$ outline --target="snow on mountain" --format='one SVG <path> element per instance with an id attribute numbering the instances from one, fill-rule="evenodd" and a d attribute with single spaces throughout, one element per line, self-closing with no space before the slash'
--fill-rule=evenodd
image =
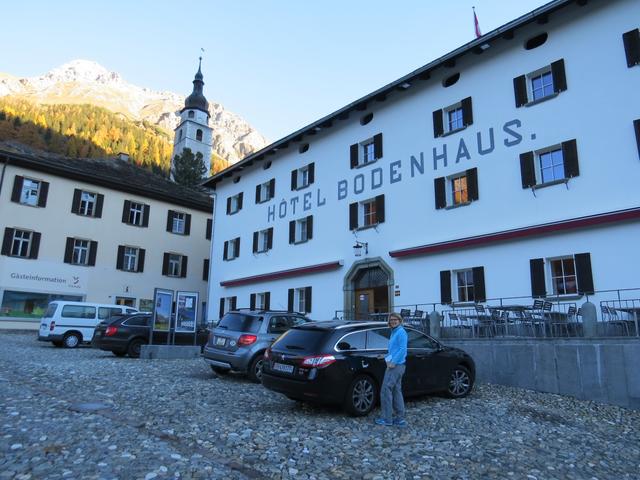
<path id="1" fill-rule="evenodd" d="M 112 72 L 95 62 L 86 60 L 74 60 L 52 70 L 41 76 L 32 78 L 18 78 L 11 75 L 0 73 L 0 96 L 13 96 L 26 99 L 40 104 L 89 104 L 100 106 L 139 121 L 143 120 L 170 131 L 173 139 L 173 131 L 180 119 L 179 112 L 184 106 L 185 96 L 171 92 L 159 92 L 127 83 L 117 72 Z M 209 99 L 210 125 L 213 129 L 214 139 L 213 149 L 214 153 L 234 164 L 247 155 L 264 147 L 268 142 L 264 137 L 239 116 L 227 110 L 221 105 Z M 190 92 L 190 79 L 184 83 L 187 96 Z"/>

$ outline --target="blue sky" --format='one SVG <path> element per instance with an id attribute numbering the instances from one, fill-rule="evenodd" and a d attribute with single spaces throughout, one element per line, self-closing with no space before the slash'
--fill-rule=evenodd
<path id="1" fill-rule="evenodd" d="M 271 140 L 276 140 L 474 39 L 472 6 L 476 7 L 482 33 L 486 33 L 545 4 L 545 0 L 452 0 L 446 1 L 424 0 L 324 0 L 315 2 L 303 0 L 204 0 L 196 1 L 134 0 L 57 0 L 23 0 L 3 5 L 3 41 L 0 53 L 0 71 L 19 76 L 37 76 L 68 61 L 80 58 L 93 60 L 122 75 L 126 81 L 153 89 L 189 94 L 201 46 L 205 49 L 203 64 L 206 96 L 241 116 Z"/>

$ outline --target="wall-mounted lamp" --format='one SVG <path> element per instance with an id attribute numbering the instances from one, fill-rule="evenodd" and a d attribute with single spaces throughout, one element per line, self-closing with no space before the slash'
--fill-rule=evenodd
<path id="1" fill-rule="evenodd" d="M 353 247 L 354 254 L 357 258 L 362 256 L 362 250 L 364 247 L 364 252 L 366 256 L 368 253 L 368 243 L 366 242 L 361 242 L 356 240 L 355 244 Z"/>

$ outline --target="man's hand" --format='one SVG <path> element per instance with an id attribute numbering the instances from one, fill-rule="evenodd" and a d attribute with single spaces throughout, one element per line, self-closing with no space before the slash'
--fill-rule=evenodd
<path id="1" fill-rule="evenodd" d="M 391 368 L 389 369 L 395 368 L 396 364 L 392 362 L 387 362 L 387 368 Z"/>

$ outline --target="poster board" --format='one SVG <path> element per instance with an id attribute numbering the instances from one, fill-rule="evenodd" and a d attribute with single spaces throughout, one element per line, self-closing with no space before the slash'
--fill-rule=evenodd
<path id="1" fill-rule="evenodd" d="M 154 291 L 153 318 L 153 330 L 156 331 L 169 332 L 170 330 L 172 313 L 172 308 L 174 292 L 170 290 L 155 288 Z"/>
<path id="2" fill-rule="evenodd" d="M 178 291 L 176 299 L 176 316 L 175 333 L 186 332 L 194 333 L 196 330 L 199 296 L 198 292 L 194 292 Z"/>

